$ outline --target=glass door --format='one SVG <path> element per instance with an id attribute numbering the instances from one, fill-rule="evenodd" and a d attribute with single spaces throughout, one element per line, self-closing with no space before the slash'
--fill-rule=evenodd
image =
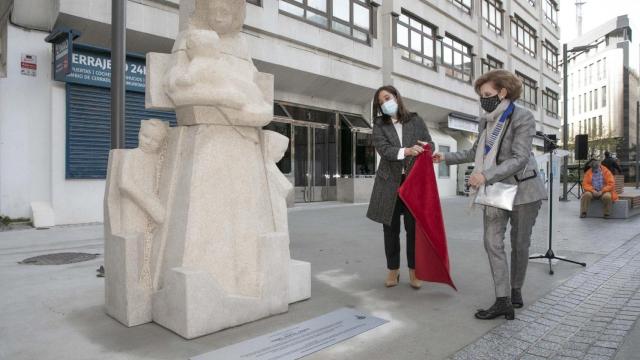
<path id="1" fill-rule="evenodd" d="M 329 173 L 329 152 L 328 129 L 326 128 L 312 128 L 313 148 L 311 161 L 313 165 L 312 178 L 310 192 L 310 197 L 311 201 L 328 201 L 328 191 L 329 181 L 331 177 Z"/>
<path id="2" fill-rule="evenodd" d="M 328 126 L 318 125 L 319 126 L 298 125 L 294 125 L 294 189 L 296 202 L 310 202 L 325 201 L 329 200 L 329 194 L 328 189 L 331 176 L 329 172 L 329 136 Z"/>
<path id="3" fill-rule="evenodd" d="M 310 173 L 309 170 L 310 164 L 309 160 L 310 154 L 310 128 L 306 126 L 293 126 L 294 146 L 294 182 L 295 202 L 310 202 L 308 194 Z"/>

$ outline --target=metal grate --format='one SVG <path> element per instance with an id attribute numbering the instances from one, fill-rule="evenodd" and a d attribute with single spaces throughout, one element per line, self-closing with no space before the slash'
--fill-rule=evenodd
<path id="1" fill-rule="evenodd" d="M 49 254 L 28 258 L 18 263 L 20 264 L 33 265 L 59 265 L 75 263 L 87 261 L 97 258 L 101 254 L 75 253 L 56 253 L 52 254 Z"/>

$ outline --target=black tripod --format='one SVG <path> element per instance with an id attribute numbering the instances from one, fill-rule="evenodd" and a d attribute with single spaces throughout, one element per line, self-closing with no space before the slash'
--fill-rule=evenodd
<path id="1" fill-rule="evenodd" d="M 545 143 L 549 142 L 550 144 L 544 144 L 549 146 L 549 192 L 550 190 L 549 199 L 549 245 L 548 250 L 545 255 L 533 256 L 528 259 L 549 259 L 549 270 L 550 276 L 554 274 L 552 266 L 552 260 L 554 259 L 579 265 L 586 266 L 586 263 L 556 257 L 552 248 L 553 230 L 553 182 L 553 177 L 554 173 L 553 164 L 554 152 L 557 147 L 553 141 L 546 136 L 543 135 Z"/>
<path id="2" fill-rule="evenodd" d="M 573 195 L 579 200 L 583 191 L 582 184 L 582 178 L 581 180 L 582 174 L 582 169 L 581 162 L 579 159 L 578 164 L 577 172 L 578 174 L 578 179 L 571 187 L 567 192 Z M 577 192 L 577 196 L 573 193 L 573 189 L 577 186 L 578 186 Z"/>

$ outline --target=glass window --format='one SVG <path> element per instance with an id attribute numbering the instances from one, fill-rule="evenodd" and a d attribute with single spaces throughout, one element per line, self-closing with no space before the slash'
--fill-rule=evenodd
<path id="1" fill-rule="evenodd" d="M 489 71 L 496 69 L 502 69 L 503 67 L 503 63 L 494 58 L 490 56 L 487 56 L 487 59 L 482 59 L 482 72 L 483 74 Z"/>
<path id="2" fill-rule="evenodd" d="M 395 21 L 396 25 L 395 45 L 400 48 L 404 49 L 404 58 L 418 63 L 430 68 L 435 68 L 435 61 L 434 54 L 435 40 L 433 35 L 436 27 L 412 15 L 403 11 L 403 14 L 398 17 Z"/>
<path id="3" fill-rule="evenodd" d="M 578 113 L 581 114 L 582 112 L 582 95 L 579 95 L 578 100 Z"/>
<path id="4" fill-rule="evenodd" d="M 607 74 L 606 76 L 607 72 L 606 57 L 602 59 L 603 69 L 603 76 L 602 74 L 604 80 L 605 78 L 606 80 Z"/>
<path id="5" fill-rule="evenodd" d="M 348 0 L 332 0 L 332 4 L 333 6 L 332 11 L 335 18 L 341 19 L 345 21 L 349 21 L 350 19 L 350 1 Z"/>
<path id="6" fill-rule="evenodd" d="M 601 68 L 602 62 L 603 61 L 599 60 L 597 62 L 597 80 L 601 80 L 602 79 L 601 74 Z"/>
<path id="7" fill-rule="evenodd" d="M 578 70 L 578 87 L 580 87 L 582 85 L 581 80 L 581 70 Z"/>
<path id="8" fill-rule="evenodd" d="M 460 41 L 447 33 L 441 42 L 442 52 L 442 56 L 439 60 L 441 65 L 445 68 L 446 75 L 455 78 L 464 82 L 471 83 L 473 76 L 473 71 L 471 51 L 471 46 Z"/>
<path id="9" fill-rule="evenodd" d="M 558 118 L 559 111 L 558 113 L 559 106 L 558 108 L 558 101 L 559 97 L 557 93 L 547 88 L 546 90 L 542 92 L 543 98 L 543 106 L 545 110 L 547 115 L 556 118 Z"/>
<path id="10" fill-rule="evenodd" d="M 359 116 L 349 115 L 344 115 L 351 127 L 367 129 L 371 128 L 370 124 L 363 118 Z"/>
<path id="11" fill-rule="evenodd" d="M 370 133 L 355 132 L 356 145 L 355 162 L 356 175 L 375 175 L 375 170 L 376 156 L 375 149 L 373 145 L 373 135 Z"/>
<path id="12" fill-rule="evenodd" d="M 592 111 L 593 109 L 593 93 L 591 90 L 589 93 L 589 111 Z"/>
<path id="13" fill-rule="evenodd" d="M 547 66 L 551 68 L 554 72 L 558 72 L 558 49 L 554 46 L 548 41 L 543 41 L 543 58 Z"/>
<path id="14" fill-rule="evenodd" d="M 602 105 L 603 107 L 607 106 L 607 101 L 606 90 L 606 86 L 603 86 L 602 89 Z"/>
<path id="15" fill-rule="evenodd" d="M 503 30 L 503 14 L 504 10 L 502 6 L 502 1 L 498 0 L 482 0 L 482 15 L 485 22 L 489 28 L 499 34 L 502 34 Z"/>
<path id="16" fill-rule="evenodd" d="M 536 40 L 537 38 L 535 29 L 528 24 L 517 15 L 512 18 L 511 24 L 512 30 L 512 36 L 517 46 L 535 58 L 537 52 L 536 45 Z"/>
<path id="17" fill-rule="evenodd" d="M 376 161 L 371 126 L 363 117 L 356 115 L 340 114 L 340 142 L 341 146 L 340 161 L 340 173 L 344 176 L 371 175 L 375 175 L 375 165 Z"/>
<path id="18" fill-rule="evenodd" d="M 555 27 L 558 27 L 558 6 L 555 0 L 544 0 L 543 3 L 543 9 L 545 16 L 546 21 L 547 21 Z"/>
<path id="19" fill-rule="evenodd" d="M 353 141 L 353 135 L 350 127 L 346 120 L 343 117 L 340 122 L 340 144 L 341 148 L 340 155 L 340 174 L 346 177 L 350 177 L 354 176 L 352 167 Z"/>
<path id="20" fill-rule="evenodd" d="M 448 0 L 451 2 L 459 8 L 461 9 L 465 12 L 469 14 L 471 14 L 472 2 L 472 0 Z"/>
<path id="21" fill-rule="evenodd" d="M 574 78 L 575 78 L 574 73 L 571 73 L 569 77 L 570 82 L 569 83 L 569 90 L 573 90 L 575 89 Z"/>
<path id="22" fill-rule="evenodd" d="M 450 176 L 450 167 L 451 166 L 447 165 L 444 161 L 439 163 L 438 168 L 438 177 L 441 178 L 449 178 Z M 446 153 L 450 152 L 450 147 L 448 146 L 444 146 L 440 145 L 439 147 L 438 145 L 438 152 L 441 153 Z"/>
<path id="23" fill-rule="evenodd" d="M 598 119 L 598 134 L 601 138 L 603 135 L 603 126 L 602 115 L 600 115 Z"/>
<path id="24" fill-rule="evenodd" d="M 537 82 L 530 78 L 516 71 L 516 74 L 523 84 L 523 91 L 521 96 L 518 100 L 519 103 L 530 108 L 535 110 L 537 107 Z"/>
<path id="25" fill-rule="evenodd" d="M 598 109 L 598 100 L 599 102 L 598 95 L 598 89 L 595 89 L 594 92 L 593 100 L 594 104 L 594 109 Z"/>
<path id="26" fill-rule="evenodd" d="M 310 23 L 351 38 L 358 41 L 369 44 L 373 33 L 372 29 L 373 8 L 369 0 L 279 0 L 279 8 L 281 13 L 301 18 Z"/>

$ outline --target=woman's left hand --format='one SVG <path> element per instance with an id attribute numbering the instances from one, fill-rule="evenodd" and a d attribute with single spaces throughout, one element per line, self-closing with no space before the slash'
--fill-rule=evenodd
<path id="1" fill-rule="evenodd" d="M 473 173 L 469 179 L 469 184 L 473 187 L 478 188 L 484 184 L 486 183 L 486 179 L 483 174 L 479 173 L 475 173 L 474 175 Z"/>

